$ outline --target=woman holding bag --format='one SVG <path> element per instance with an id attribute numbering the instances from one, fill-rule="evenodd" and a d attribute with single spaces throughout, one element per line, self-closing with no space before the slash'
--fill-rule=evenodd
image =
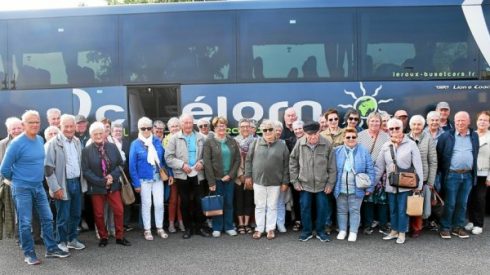
<path id="1" fill-rule="evenodd" d="M 422 162 L 419 150 L 416 143 L 403 134 L 403 124 L 401 120 L 392 117 L 387 123 L 390 135 L 390 141 L 384 144 L 376 161 L 375 169 L 376 171 L 376 182 L 380 179 L 385 171 L 389 175 L 391 173 L 396 172 L 399 168 L 406 169 L 414 167 L 415 172 L 418 176 L 419 181 L 416 190 L 421 191 L 423 183 L 423 173 Z M 405 241 L 405 235 L 408 230 L 409 217 L 406 213 L 408 192 L 414 190 L 400 187 L 393 187 L 388 175 L 385 185 L 385 190 L 388 195 L 388 201 L 390 210 L 391 232 L 382 239 L 389 240 L 396 239 L 397 244 L 403 244 Z"/>
<path id="2" fill-rule="evenodd" d="M 349 220 L 349 232 L 348 241 L 352 242 L 356 242 L 360 219 L 360 210 L 364 195 L 368 195 L 374 191 L 375 174 L 371 156 L 366 148 L 362 145 L 357 143 L 357 131 L 353 128 L 346 128 L 344 135 L 344 144 L 336 148 L 335 151 L 337 170 L 336 184 L 334 190 L 334 195 L 337 201 L 337 217 L 339 229 L 339 233 L 336 238 L 340 240 L 344 240 L 347 234 L 348 222 Z M 358 173 L 368 174 L 371 185 L 366 188 L 359 188 L 355 178 Z"/>
<path id="3" fill-rule="evenodd" d="M 158 236 L 164 239 L 169 237 L 163 228 L 164 206 L 163 200 L 164 198 L 164 191 L 163 182 L 160 175 L 160 167 L 167 170 L 164 158 L 164 150 L 159 139 L 152 134 L 152 122 L 148 117 L 143 117 L 138 120 L 138 127 L 139 131 L 138 138 L 131 143 L 129 157 L 129 168 L 130 174 L 135 191 L 141 195 L 141 210 L 144 228 L 144 238 L 149 241 L 153 240 L 151 229 L 151 216 L 152 196 L 153 198 L 155 222 Z M 169 168 L 166 175 L 170 175 L 169 179 L 169 185 L 173 184 L 172 172 Z"/>
<path id="4" fill-rule="evenodd" d="M 227 125 L 227 120 L 223 117 L 214 117 L 212 123 L 215 133 L 210 133 L 204 144 L 203 153 L 203 157 L 205 173 L 209 186 L 209 190 L 216 193 L 224 197 L 223 215 L 213 217 L 212 221 L 213 233 L 213 237 L 220 237 L 223 230 L 230 236 L 238 235 L 233 226 L 233 212 L 234 184 L 240 164 L 240 151 L 235 140 L 226 133 Z"/>

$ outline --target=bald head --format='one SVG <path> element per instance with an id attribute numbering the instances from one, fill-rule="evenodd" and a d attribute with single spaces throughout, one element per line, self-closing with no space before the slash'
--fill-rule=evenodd
<path id="1" fill-rule="evenodd" d="M 459 111 L 461 112 L 457 112 L 454 117 L 455 127 L 459 134 L 460 133 L 466 133 L 469 127 L 470 123 L 470 116 L 467 112 L 463 111 Z"/>
<path id="2" fill-rule="evenodd" d="M 291 107 L 290 107 L 286 109 L 284 115 L 284 122 L 287 127 L 291 129 L 292 129 L 292 125 L 297 119 L 297 115 L 295 109 Z"/>

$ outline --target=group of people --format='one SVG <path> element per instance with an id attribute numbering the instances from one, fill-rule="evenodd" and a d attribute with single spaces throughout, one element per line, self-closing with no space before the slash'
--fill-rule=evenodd
<path id="1" fill-rule="evenodd" d="M 40 117 L 36 111 L 28 111 L 19 118 L 7 118 L 8 137 L 0 142 L 1 199 L 4 205 L 12 204 L 9 221 L 17 217 L 20 244 L 28 264 L 40 264 L 35 254 L 31 232 L 33 210 L 37 211 L 48 257 L 68 257 L 70 249 L 84 249 L 85 245 L 78 239 L 78 228 L 82 220 L 83 194 L 89 194 L 100 247 L 107 246 L 110 233 L 115 235 L 116 243 L 125 246 L 132 245 L 124 236 L 130 210 L 121 201 L 121 180 L 127 172 L 134 189 L 141 199 L 140 212 L 144 239 L 152 241 L 154 232 L 163 240 L 180 229 L 185 240 L 195 234 L 218 238 L 223 232 L 228 235 L 251 234 L 253 239 L 273 239 L 290 225 L 293 231 L 300 231 L 299 241 L 307 241 L 314 236 L 322 242 L 330 241 L 332 229 L 338 227 L 337 239 L 356 242 L 360 227 L 364 234 L 383 233 L 383 239 L 404 244 L 407 232 L 416 239 L 425 226 L 438 229 L 441 238 L 469 238 L 468 232 L 479 235 L 483 230 L 486 191 L 490 181 L 490 111 L 481 111 L 476 118 L 476 131 L 470 128 L 471 121 L 468 112 L 457 112 L 451 122 L 449 104 L 442 102 L 424 118 L 420 115 L 409 116 L 405 110 L 397 110 L 392 117 L 386 113 L 372 112 L 366 119 L 367 129 L 363 129 L 361 115 L 355 110 L 348 110 L 343 119 L 345 127 L 341 127 L 340 113 L 334 109 L 327 110 L 316 122 L 301 122 L 293 108 L 285 109 L 283 122 L 264 119 L 258 128 L 252 119 L 243 119 L 238 122 L 239 135 L 232 137 L 228 134 L 228 120 L 224 117 L 215 117 L 210 121 L 201 118 L 196 124 L 191 114 L 184 114 L 167 122 L 168 132 L 165 136 L 165 122 L 144 117 L 138 120 L 138 137 L 127 147 L 123 138 L 123 127 L 106 119 L 89 125 L 85 116 L 64 114 L 56 109 L 49 109 L 47 115 L 50 126 L 45 131 L 46 143 L 37 135 L 40 129 Z M 440 194 L 445 202 L 442 215 L 407 216 L 407 198 L 413 193 Z M 223 196 L 223 215 L 206 218 L 201 208 L 201 198 L 208 194 L 217 194 Z M 415 188 L 394 187 L 394 173 L 400 170 L 413 172 L 418 176 Z M 15 234 L 13 224 L 5 219 L 6 235 Z M 44 181 L 55 206 L 52 212 L 42 182 Z M 168 221 L 164 221 L 164 203 L 168 202 Z"/>

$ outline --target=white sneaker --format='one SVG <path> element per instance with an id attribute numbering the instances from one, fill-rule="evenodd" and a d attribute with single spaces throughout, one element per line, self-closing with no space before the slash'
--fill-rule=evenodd
<path id="1" fill-rule="evenodd" d="M 400 232 L 398 235 L 398 239 L 397 237 L 396 242 L 398 244 L 403 244 L 405 241 L 405 233 Z"/>
<path id="2" fill-rule="evenodd" d="M 466 229 L 464 230 L 471 231 L 472 231 L 473 227 L 474 229 L 474 224 L 470 222 L 467 224 L 466 224 L 464 228 Z"/>
<path id="3" fill-rule="evenodd" d="M 212 234 L 213 237 L 217 238 L 221 236 L 221 232 L 219 231 L 213 231 Z"/>
<path id="4" fill-rule="evenodd" d="M 144 232 L 144 236 L 145 240 L 152 241 L 153 239 L 153 238 L 152 234 L 150 230 L 145 230 Z"/>
<path id="5" fill-rule="evenodd" d="M 76 239 L 75 239 L 70 242 L 68 242 L 67 247 L 68 248 L 77 250 L 81 250 L 85 249 L 86 246 Z"/>
<path id="6" fill-rule="evenodd" d="M 68 248 L 66 243 L 65 242 L 61 242 L 58 244 L 58 248 L 64 252 L 69 252 L 69 248 Z"/>
<path id="7" fill-rule="evenodd" d="M 237 234 L 236 230 L 232 229 L 233 230 L 227 230 L 226 233 L 227 234 L 230 236 L 237 236 Z"/>
<path id="8" fill-rule="evenodd" d="M 350 232 L 348 237 L 348 241 L 351 242 L 355 242 L 357 239 L 357 233 Z"/>
<path id="9" fill-rule="evenodd" d="M 339 240 L 343 240 L 345 239 L 347 234 L 346 231 L 340 231 L 337 236 L 338 241 Z"/>
<path id="10" fill-rule="evenodd" d="M 286 227 L 285 226 L 281 224 L 277 224 L 277 230 L 281 233 L 286 233 L 287 231 Z"/>
<path id="11" fill-rule="evenodd" d="M 483 231 L 482 227 L 474 226 L 472 230 L 471 229 L 472 234 L 477 235 L 481 234 Z"/>

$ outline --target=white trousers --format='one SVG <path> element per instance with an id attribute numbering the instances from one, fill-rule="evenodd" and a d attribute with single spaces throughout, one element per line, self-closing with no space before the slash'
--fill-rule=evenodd
<path id="1" fill-rule="evenodd" d="M 253 187 L 254 191 L 255 213 L 256 226 L 256 231 L 262 232 L 266 231 L 275 230 L 276 226 L 277 216 L 277 208 L 278 200 L 280 192 L 280 186 L 265 186 L 259 185 L 254 183 Z"/>
<path id="2" fill-rule="evenodd" d="M 140 193 L 141 197 L 141 207 L 143 223 L 145 230 L 151 230 L 151 215 L 152 195 L 153 197 L 155 224 L 158 229 L 163 229 L 164 205 L 164 187 L 162 181 L 141 181 L 141 189 Z"/>

